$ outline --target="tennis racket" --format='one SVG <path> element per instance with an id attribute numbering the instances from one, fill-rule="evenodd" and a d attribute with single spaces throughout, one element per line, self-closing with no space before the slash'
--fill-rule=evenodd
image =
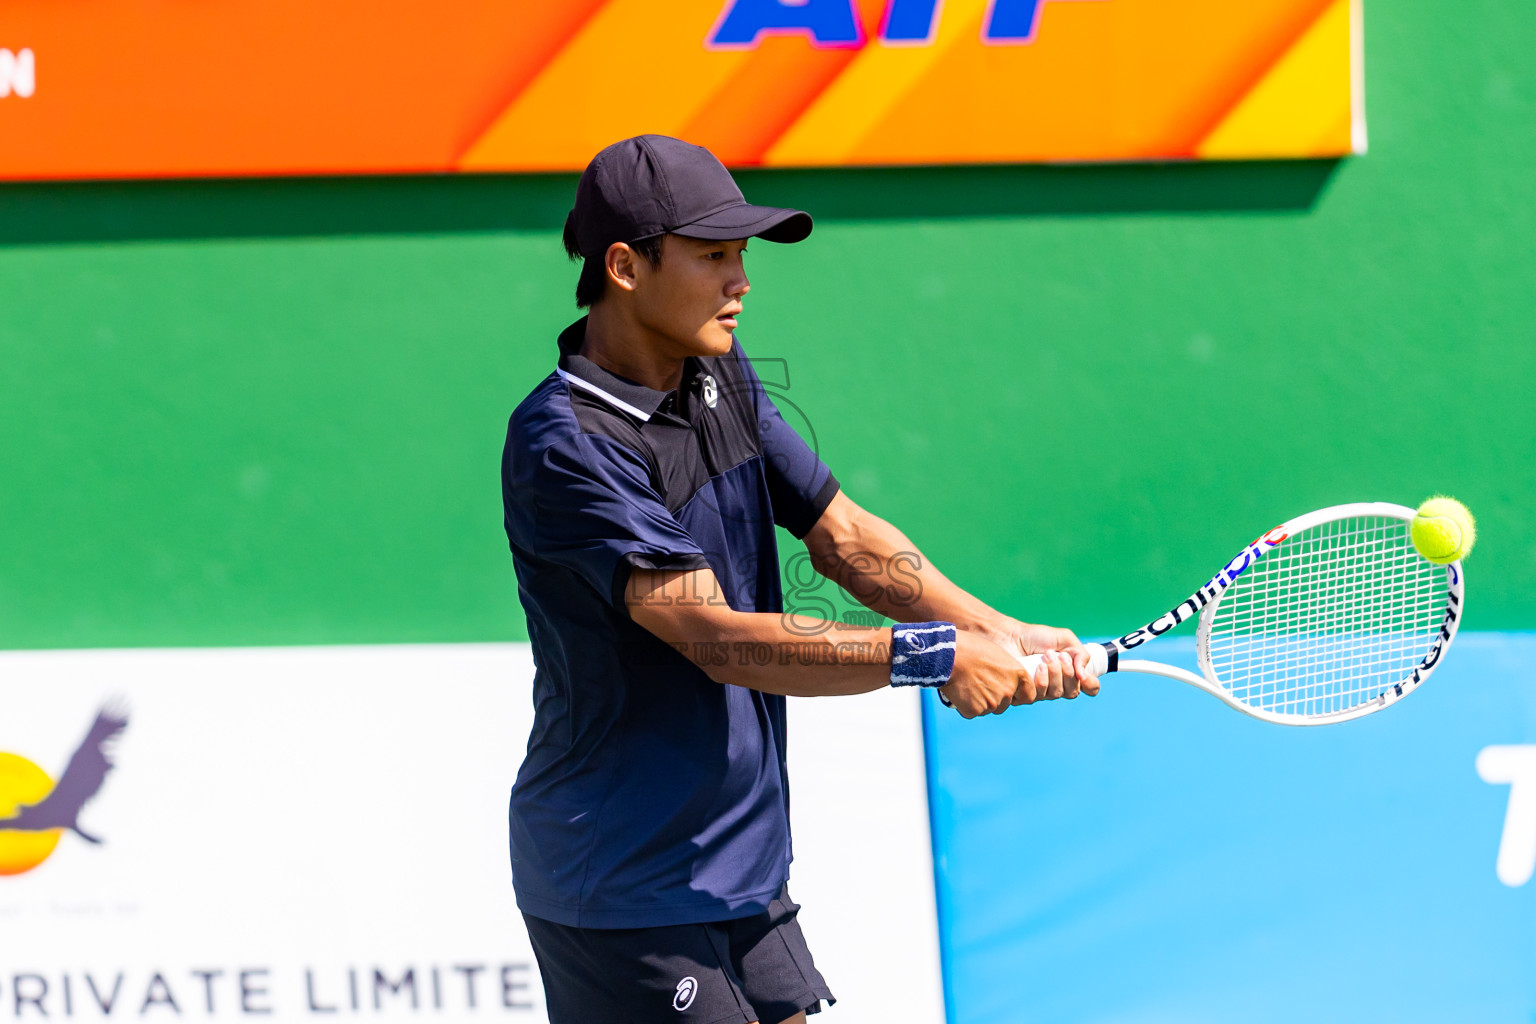
<path id="1" fill-rule="evenodd" d="M 1464 607 L 1464 576 L 1460 561 L 1441 566 L 1426 561 L 1412 545 L 1408 529 L 1415 510 L 1390 503 L 1353 503 L 1310 512 L 1274 528 L 1243 549 L 1192 596 L 1147 625 L 1103 644 L 1087 644 L 1094 673 L 1135 672 L 1163 676 L 1191 684 L 1247 715 L 1282 725 L 1320 725 L 1349 720 L 1382 710 L 1418 688 L 1433 673 L 1453 641 Z M 1198 674 L 1157 662 L 1128 659 L 1124 656 L 1197 615 Z M 1033 673 L 1041 659 L 1035 654 L 1020 660 Z"/>

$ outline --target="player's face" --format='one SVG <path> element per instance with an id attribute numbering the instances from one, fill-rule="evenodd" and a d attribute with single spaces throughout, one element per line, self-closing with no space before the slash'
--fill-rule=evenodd
<path id="1" fill-rule="evenodd" d="M 643 257 L 636 261 L 635 311 L 643 326 L 677 345 L 687 355 L 721 355 L 729 353 L 743 298 L 750 286 L 743 266 L 747 240 L 709 241 L 669 235 L 664 238 L 661 263 L 653 268 Z"/>

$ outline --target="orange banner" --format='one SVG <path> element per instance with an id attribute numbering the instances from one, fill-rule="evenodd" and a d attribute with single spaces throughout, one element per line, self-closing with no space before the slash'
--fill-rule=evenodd
<path id="1" fill-rule="evenodd" d="M 603 145 L 628 135 L 654 131 L 700 142 L 734 166 L 811 166 L 1333 156 L 1364 150 L 1357 0 L 758 0 L 438 0 L 364 4 L 361 0 L 8 0 L 0 26 L 0 179 L 577 170 Z"/>

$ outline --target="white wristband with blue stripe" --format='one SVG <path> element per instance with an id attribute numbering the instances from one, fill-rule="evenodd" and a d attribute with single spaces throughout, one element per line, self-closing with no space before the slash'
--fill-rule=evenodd
<path id="1" fill-rule="evenodd" d="M 892 665 L 890 682 L 892 686 L 910 686 L 941 687 L 949 682 L 953 671 L 956 653 L 956 626 L 949 622 L 925 622 L 921 623 L 898 624 L 892 627 Z"/>

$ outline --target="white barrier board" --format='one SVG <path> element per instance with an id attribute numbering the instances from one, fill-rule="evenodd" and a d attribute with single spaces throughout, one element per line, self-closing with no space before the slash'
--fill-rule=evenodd
<path id="1" fill-rule="evenodd" d="M 107 746 L 117 764 L 78 816 L 83 835 L 67 830 L 39 862 L 38 833 L 1 832 L 0 889 L 0 1018 L 263 1018 L 275 1021 L 360 1016 L 544 1021 L 538 972 L 512 896 L 506 848 L 506 801 L 530 729 L 532 660 L 527 644 L 0 653 L 0 806 L 29 784 L 56 785 L 102 709 L 120 701 L 128 723 Z M 797 858 L 792 885 L 812 949 L 840 1002 L 828 1019 L 930 1022 L 943 1020 L 920 726 L 915 695 L 887 692 L 859 698 L 791 702 L 791 759 Z"/>

